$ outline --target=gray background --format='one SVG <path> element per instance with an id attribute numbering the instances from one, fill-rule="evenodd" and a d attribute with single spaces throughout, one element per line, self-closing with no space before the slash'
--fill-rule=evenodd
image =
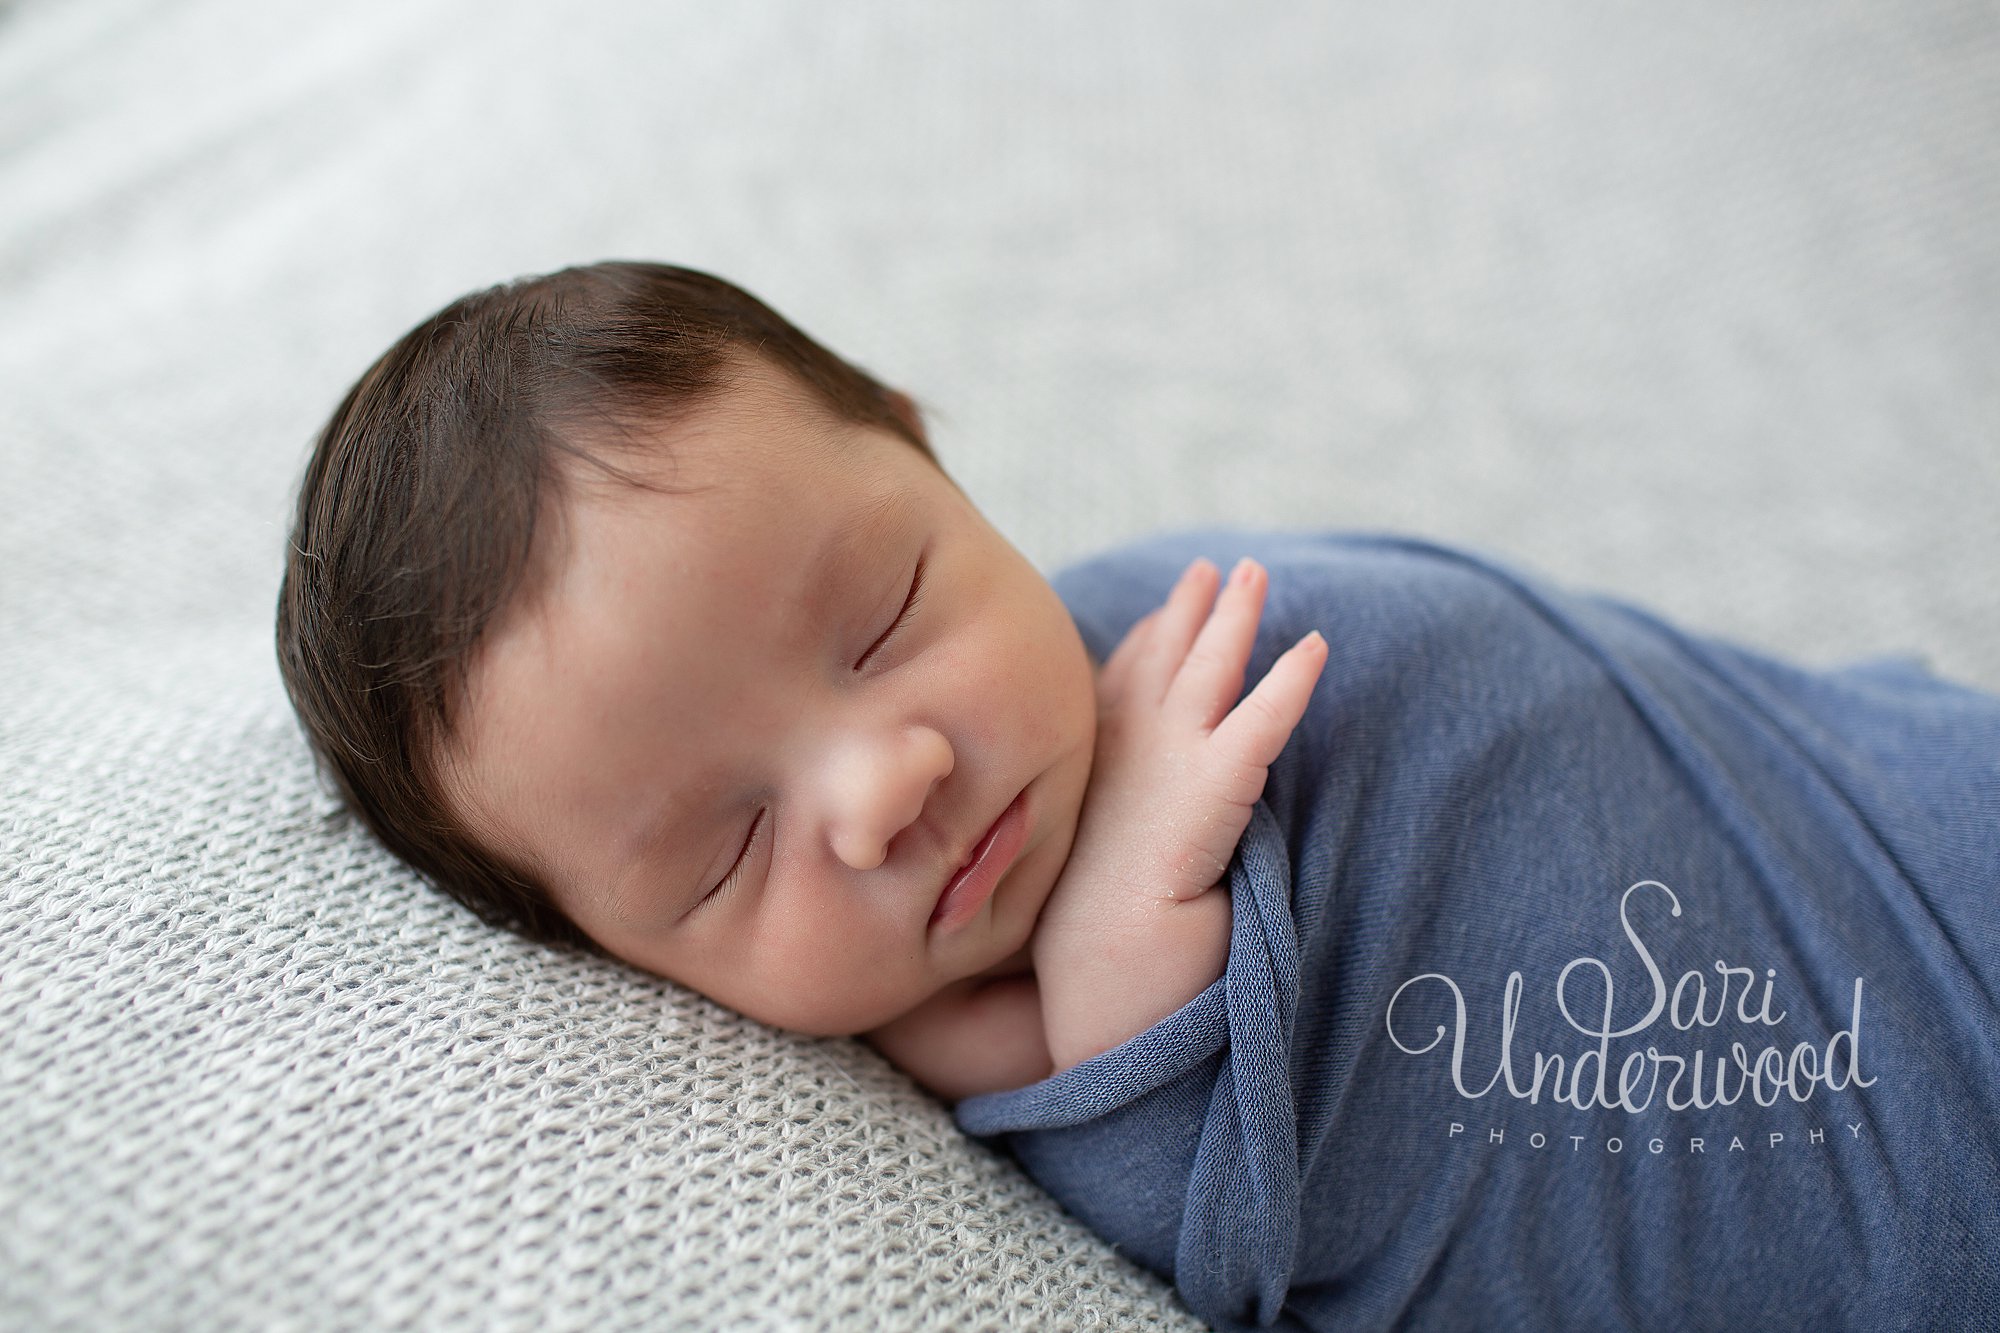
<path id="1" fill-rule="evenodd" d="M 649 978 L 524 947 L 469 925 L 327 812 L 276 682 L 269 628 L 292 491 L 312 434 L 352 378 L 403 329 L 468 288 L 598 257 L 662 258 L 727 275 L 927 405 L 942 459 L 1000 529 L 1046 570 L 1130 537 L 1190 524 L 1395 529 L 1458 543 L 1806 661 L 1915 651 L 1946 675 L 2000 689 L 2000 9 L 1976 3 L 744 5 L 17 0 L 0 8 L 0 1322 L 34 1326 L 1137 1326 L 1186 1316 L 868 1051 L 767 1032 Z"/>

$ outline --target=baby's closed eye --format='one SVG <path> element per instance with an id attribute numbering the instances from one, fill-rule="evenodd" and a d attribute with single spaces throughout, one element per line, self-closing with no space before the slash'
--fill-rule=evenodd
<path id="1" fill-rule="evenodd" d="M 887 645 L 914 614 L 922 598 L 925 564 L 925 557 L 919 556 L 908 594 L 896 619 L 884 633 L 875 641 L 855 664 L 856 672 L 864 669 L 868 661 L 883 647 Z"/>

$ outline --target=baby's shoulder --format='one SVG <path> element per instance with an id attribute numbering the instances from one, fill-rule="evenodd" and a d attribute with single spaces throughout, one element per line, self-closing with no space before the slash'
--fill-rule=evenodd
<path id="1" fill-rule="evenodd" d="M 1548 635 L 1551 628 L 1544 613 L 1551 591 L 1482 552 L 1401 535 L 1339 530 L 1272 530 L 1214 527 L 1160 534 L 1118 547 L 1061 571 L 1053 581 L 1095 651 L 1107 652 L 1136 620 L 1161 603 L 1192 559 L 1207 558 L 1225 573 L 1243 556 L 1258 560 L 1270 574 L 1259 645 L 1278 651 L 1317 628 L 1335 645 L 1336 658 L 1373 655 L 1403 661 L 1412 653 L 1482 656 L 1501 643 Z"/>

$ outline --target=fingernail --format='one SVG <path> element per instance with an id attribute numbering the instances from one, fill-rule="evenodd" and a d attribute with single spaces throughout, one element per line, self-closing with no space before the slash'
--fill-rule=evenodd
<path id="1" fill-rule="evenodd" d="M 1232 572 L 1230 580 L 1231 584 L 1238 587 L 1246 585 L 1251 580 L 1253 569 L 1253 563 L 1250 558 L 1244 557 L 1238 561 Z"/>

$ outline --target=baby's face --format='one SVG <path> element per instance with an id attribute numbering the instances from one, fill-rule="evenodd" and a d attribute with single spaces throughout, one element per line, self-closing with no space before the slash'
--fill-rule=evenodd
<path id="1" fill-rule="evenodd" d="M 469 693 L 448 758 L 454 807 L 482 840 L 538 869 L 565 914 L 618 958 L 685 984 L 755 1019 L 806 1032 L 847 1035 L 880 1026 L 955 981 L 995 969 L 1021 952 L 1068 855 L 1090 769 L 1096 722 L 1094 669 L 1068 612 L 1051 587 L 929 460 L 891 433 L 834 421 L 783 374 L 758 362 L 715 402 L 652 434 L 661 446 L 618 462 L 687 494 L 658 494 L 579 475 L 559 517 L 546 584 L 497 619 L 470 662 Z M 1025 802 L 1025 839 L 989 899 L 933 916 L 956 869 L 1018 796 Z"/>

